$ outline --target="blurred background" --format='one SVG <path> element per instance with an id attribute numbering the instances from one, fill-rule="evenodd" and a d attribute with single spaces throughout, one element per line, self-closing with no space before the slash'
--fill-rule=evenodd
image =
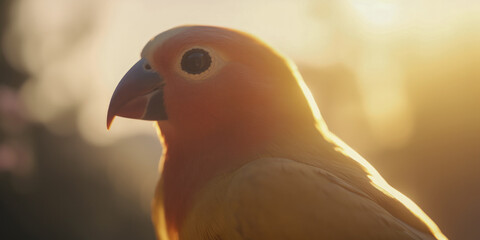
<path id="1" fill-rule="evenodd" d="M 389 183 L 415 201 L 451 239 L 480 239 L 480 0 L 441 1 L 437 0 L 295 0 L 194 1 L 138 0 L 0 0 L 0 239 L 155 239 L 150 220 L 150 205 L 158 175 L 157 166 L 162 151 L 151 122 L 117 118 L 109 132 L 105 126 L 107 107 L 115 86 L 130 66 L 138 60 L 141 49 L 150 38 L 163 31 L 182 24 L 208 24 L 236 28 L 256 35 L 293 59 L 297 64 L 313 94 L 330 129 L 371 162 Z"/>

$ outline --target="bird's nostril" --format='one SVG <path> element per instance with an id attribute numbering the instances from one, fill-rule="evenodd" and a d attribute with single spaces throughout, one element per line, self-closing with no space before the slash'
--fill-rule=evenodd
<path id="1" fill-rule="evenodd" d="M 152 69 L 151 65 L 147 63 L 147 64 L 144 65 L 144 68 L 147 70 L 151 70 Z"/>

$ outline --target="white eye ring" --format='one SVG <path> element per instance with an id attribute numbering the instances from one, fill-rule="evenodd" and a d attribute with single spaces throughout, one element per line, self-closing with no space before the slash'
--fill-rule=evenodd
<path id="1" fill-rule="evenodd" d="M 186 79 L 193 81 L 200 81 L 212 76 L 222 66 L 224 61 L 218 55 L 216 52 L 207 47 L 193 46 L 184 50 L 180 55 L 178 59 L 177 71 L 180 75 Z"/>

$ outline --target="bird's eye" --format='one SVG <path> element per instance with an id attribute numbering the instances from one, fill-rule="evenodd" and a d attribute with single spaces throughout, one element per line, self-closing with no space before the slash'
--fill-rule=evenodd
<path id="1" fill-rule="evenodd" d="M 190 74 L 199 74 L 208 70 L 211 65 L 212 61 L 212 59 L 209 53 L 203 49 L 198 48 L 194 48 L 185 52 L 182 58 L 181 62 L 181 66 L 182 70 Z"/>

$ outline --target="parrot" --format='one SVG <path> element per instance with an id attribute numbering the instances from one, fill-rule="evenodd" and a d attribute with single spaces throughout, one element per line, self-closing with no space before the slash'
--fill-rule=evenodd
<path id="1" fill-rule="evenodd" d="M 140 59 L 122 78 L 113 93 L 107 112 L 107 126 L 109 130 L 115 116 L 153 121 L 162 145 L 162 154 L 159 166 L 160 175 L 152 203 L 152 220 L 158 240 L 192 240 L 323 239 L 447 239 L 436 224 L 410 199 L 389 185 L 372 165 L 330 131 L 322 117 L 313 97 L 294 63 L 278 51 L 253 35 L 224 27 L 196 25 L 174 27 L 159 34 L 150 40 L 142 50 Z"/>

